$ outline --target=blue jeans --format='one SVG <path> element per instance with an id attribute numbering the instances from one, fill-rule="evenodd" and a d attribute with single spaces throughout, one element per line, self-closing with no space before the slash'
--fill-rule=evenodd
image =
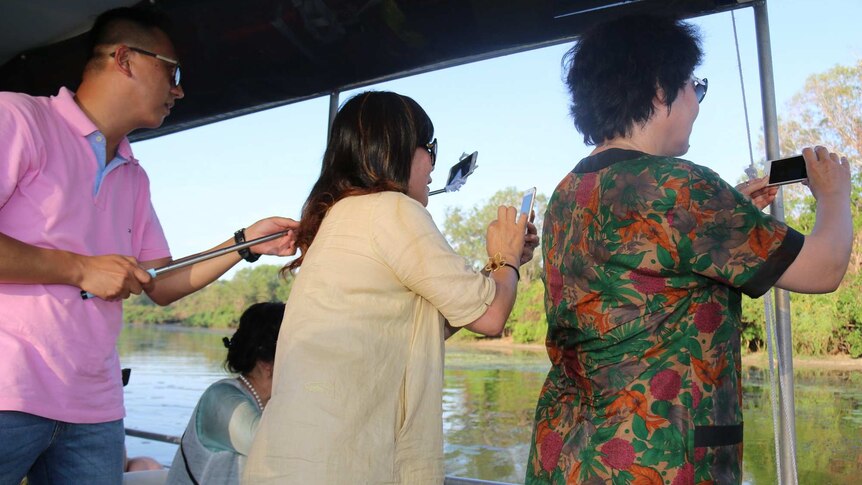
<path id="1" fill-rule="evenodd" d="M 0 485 L 17 485 L 26 474 L 30 485 L 59 485 L 74 484 L 117 485 L 122 483 L 124 451 L 124 429 L 123 420 L 94 424 L 72 424 L 15 411 L 0 411 Z"/>

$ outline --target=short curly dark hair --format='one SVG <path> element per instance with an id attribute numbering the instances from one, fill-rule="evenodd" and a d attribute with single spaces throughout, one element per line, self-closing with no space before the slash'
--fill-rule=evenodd
<path id="1" fill-rule="evenodd" d="M 596 26 L 584 33 L 575 45 L 563 58 L 567 85 L 571 95 L 571 112 L 576 128 L 583 135 L 585 144 L 595 145 L 612 138 L 630 135 L 634 125 L 646 123 L 654 113 L 653 101 L 660 89 L 664 94 L 664 103 L 669 110 L 679 91 L 690 79 L 695 67 L 700 64 L 703 55 L 698 29 L 692 25 L 673 18 L 644 15 L 622 17 Z"/>
<path id="2" fill-rule="evenodd" d="M 231 372 L 244 374 L 253 370 L 258 361 L 270 363 L 274 361 L 279 332 L 285 309 L 285 304 L 278 302 L 254 303 L 241 315 L 239 325 L 231 339 L 224 338 L 224 342 L 228 350 L 225 366 Z"/>

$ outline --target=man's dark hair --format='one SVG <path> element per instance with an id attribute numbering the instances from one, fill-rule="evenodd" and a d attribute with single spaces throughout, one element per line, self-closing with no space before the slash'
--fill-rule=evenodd
<path id="1" fill-rule="evenodd" d="M 231 339 L 224 338 L 228 351 L 225 366 L 229 371 L 236 373 L 247 373 L 253 370 L 258 361 L 270 363 L 274 361 L 277 340 L 285 309 L 285 304 L 278 301 L 252 304 L 241 316 L 238 328 Z"/>
<path id="2" fill-rule="evenodd" d="M 700 37 L 696 26 L 671 18 L 642 15 L 622 17 L 596 26 L 582 35 L 578 42 L 564 57 L 564 65 L 567 72 L 566 83 L 571 94 L 571 112 L 577 130 L 582 133 L 586 144 L 595 145 L 613 137 L 630 135 L 634 125 L 646 123 L 654 113 L 653 101 L 660 89 L 664 96 L 663 102 L 669 110 L 679 91 L 690 79 L 694 69 L 701 62 L 702 54 Z"/>
<path id="3" fill-rule="evenodd" d="M 101 45 L 120 44 L 127 44 L 135 47 L 146 48 L 151 41 L 155 33 L 159 31 L 170 37 L 171 24 L 169 18 L 162 12 L 152 8 L 134 7 L 123 7 L 107 11 L 98 16 L 89 34 L 89 54 L 91 58 L 97 55 L 97 47 Z"/>

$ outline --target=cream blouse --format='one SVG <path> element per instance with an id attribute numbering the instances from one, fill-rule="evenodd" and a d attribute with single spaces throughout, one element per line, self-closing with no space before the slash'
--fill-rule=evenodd
<path id="1" fill-rule="evenodd" d="M 441 484 L 444 480 L 442 421 L 442 392 L 444 349 L 443 327 L 444 317 L 453 326 L 464 326 L 482 316 L 495 296 L 495 282 L 472 269 L 451 248 L 423 206 L 402 193 L 388 192 L 347 198 L 334 205 L 327 214 L 295 280 L 286 308 L 276 354 L 272 398 L 266 407 L 246 465 L 243 484 Z"/>

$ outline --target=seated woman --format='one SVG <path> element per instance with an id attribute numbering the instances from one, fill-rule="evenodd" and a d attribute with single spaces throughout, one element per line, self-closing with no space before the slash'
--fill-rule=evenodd
<path id="1" fill-rule="evenodd" d="M 441 484 L 444 480 L 442 414 L 444 336 L 461 326 L 486 335 L 500 334 L 514 302 L 520 264 L 531 257 L 538 240 L 531 225 L 511 207 L 500 207 L 487 232 L 487 251 L 493 262 L 489 276 L 478 273 L 453 251 L 425 208 L 436 155 L 433 123 L 413 99 L 390 92 L 364 92 L 346 101 L 334 120 L 320 176 L 304 206 L 297 242 L 303 254 L 290 268 L 300 268 L 287 303 L 284 328 L 275 365 L 273 396 L 249 456 L 242 482 L 252 484 L 317 484 L 366 483 Z M 531 233 L 524 251 L 527 228 Z"/>
<path id="2" fill-rule="evenodd" d="M 283 303 L 257 303 L 249 307 L 241 316 L 239 326 L 231 339 L 223 339 L 228 351 L 225 366 L 229 371 L 238 374 L 236 378 L 223 379 L 211 385 L 203 394 L 192 415 L 170 469 L 167 484 L 189 484 L 194 485 L 239 484 L 239 476 L 258 426 L 261 414 L 270 397 L 274 355 L 285 306 Z"/>

